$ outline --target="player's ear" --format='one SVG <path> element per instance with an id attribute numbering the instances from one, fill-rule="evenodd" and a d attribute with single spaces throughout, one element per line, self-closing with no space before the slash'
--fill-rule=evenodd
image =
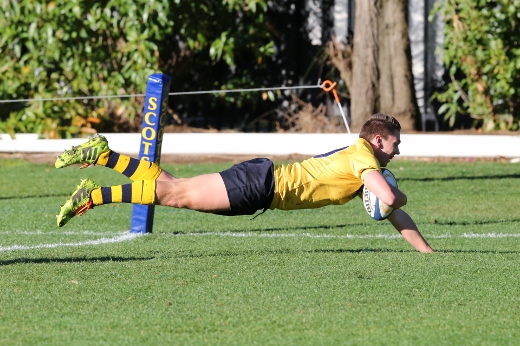
<path id="1" fill-rule="evenodd" d="M 383 148 L 382 137 L 380 135 L 376 135 L 375 138 L 376 146 L 377 144 L 378 148 L 382 149 Z"/>

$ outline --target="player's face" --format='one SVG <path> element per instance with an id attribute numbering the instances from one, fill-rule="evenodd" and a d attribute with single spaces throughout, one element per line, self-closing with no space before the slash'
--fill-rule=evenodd
<path id="1" fill-rule="evenodd" d="M 375 139 L 378 147 L 377 153 L 375 152 L 376 157 L 380 163 L 381 167 L 386 167 L 390 161 L 396 155 L 400 155 L 399 146 L 400 142 L 401 144 L 400 137 L 400 132 L 395 130 L 394 134 L 388 136 L 386 139 L 377 135 Z"/>

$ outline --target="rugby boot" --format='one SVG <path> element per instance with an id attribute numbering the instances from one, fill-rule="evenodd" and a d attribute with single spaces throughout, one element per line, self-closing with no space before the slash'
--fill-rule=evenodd
<path id="1" fill-rule="evenodd" d="M 56 216 L 57 218 L 57 223 L 58 227 L 62 227 L 71 219 L 75 216 L 79 216 L 83 214 L 90 209 L 94 207 L 91 197 L 91 192 L 95 189 L 100 187 L 93 180 L 89 179 L 83 179 L 71 196 L 60 209 L 60 213 Z"/>
<path id="2" fill-rule="evenodd" d="M 56 157 L 55 168 L 61 168 L 69 166 L 73 164 L 81 164 L 80 168 L 84 168 L 96 163 L 101 153 L 105 152 L 109 150 L 108 141 L 104 136 L 97 134 L 89 138 L 88 141 L 78 146 L 74 146 L 69 150 L 65 150 L 61 155 Z"/>

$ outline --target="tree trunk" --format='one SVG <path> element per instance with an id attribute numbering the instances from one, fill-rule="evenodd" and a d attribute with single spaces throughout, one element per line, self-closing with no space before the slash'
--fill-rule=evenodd
<path id="1" fill-rule="evenodd" d="M 353 89 L 350 90 L 351 98 L 352 130 L 358 131 L 366 120 L 373 114 L 377 112 L 377 108 L 379 101 L 379 92 L 378 88 L 379 82 L 378 56 L 379 36 L 379 21 L 381 4 L 381 0 L 356 0 L 356 7 L 352 61 L 353 73 Z"/>
<path id="2" fill-rule="evenodd" d="M 415 119 L 420 115 L 415 94 L 412 70 L 410 44 L 408 28 L 408 0 L 356 0 L 356 19 L 354 35 L 353 60 L 353 85 L 351 105 L 353 130 L 358 131 L 362 125 L 372 114 L 380 112 L 395 116 L 399 121 L 404 131 L 415 130 L 415 124 L 421 124 Z"/>
<path id="3" fill-rule="evenodd" d="M 410 43 L 408 27 L 408 1 L 404 0 L 383 0 L 382 24 L 379 31 L 380 39 L 379 55 L 380 59 L 379 63 L 380 69 L 380 83 L 379 88 L 381 96 L 379 108 L 381 112 L 390 114 L 395 117 L 401 124 L 403 130 L 414 130 L 416 117 L 419 113 L 415 91 L 412 71 Z"/>

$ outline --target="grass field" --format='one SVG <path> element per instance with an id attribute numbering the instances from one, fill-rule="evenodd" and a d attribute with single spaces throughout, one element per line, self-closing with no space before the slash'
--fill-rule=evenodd
<path id="1" fill-rule="evenodd" d="M 405 209 L 414 219 L 437 254 L 419 254 L 386 222 L 374 222 L 366 214 L 359 199 L 348 204 L 307 211 L 281 212 L 269 211 L 253 220 L 248 217 L 229 218 L 183 210 L 156 207 L 154 234 L 134 237 L 128 233 L 131 211 L 131 205 L 109 205 L 97 208 L 59 228 L 55 225 L 55 213 L 82 177 L 90 177 L 102 185 L 126 184 L 127 179 L 110 170 L 96 167 L 80 171 L 77 167 L 57 170 L 48 164 L 33 164 L 25 161 L 4 159 L 0 161 L 0 345 L 253 345 L 518 345 L 520 338 L 520 165 L 500 162 L 444 163 L 397 161 L 390 165 L 409 201 Z M 230 165 L 164 165 L 177 176 L 217 171 Z"/>

